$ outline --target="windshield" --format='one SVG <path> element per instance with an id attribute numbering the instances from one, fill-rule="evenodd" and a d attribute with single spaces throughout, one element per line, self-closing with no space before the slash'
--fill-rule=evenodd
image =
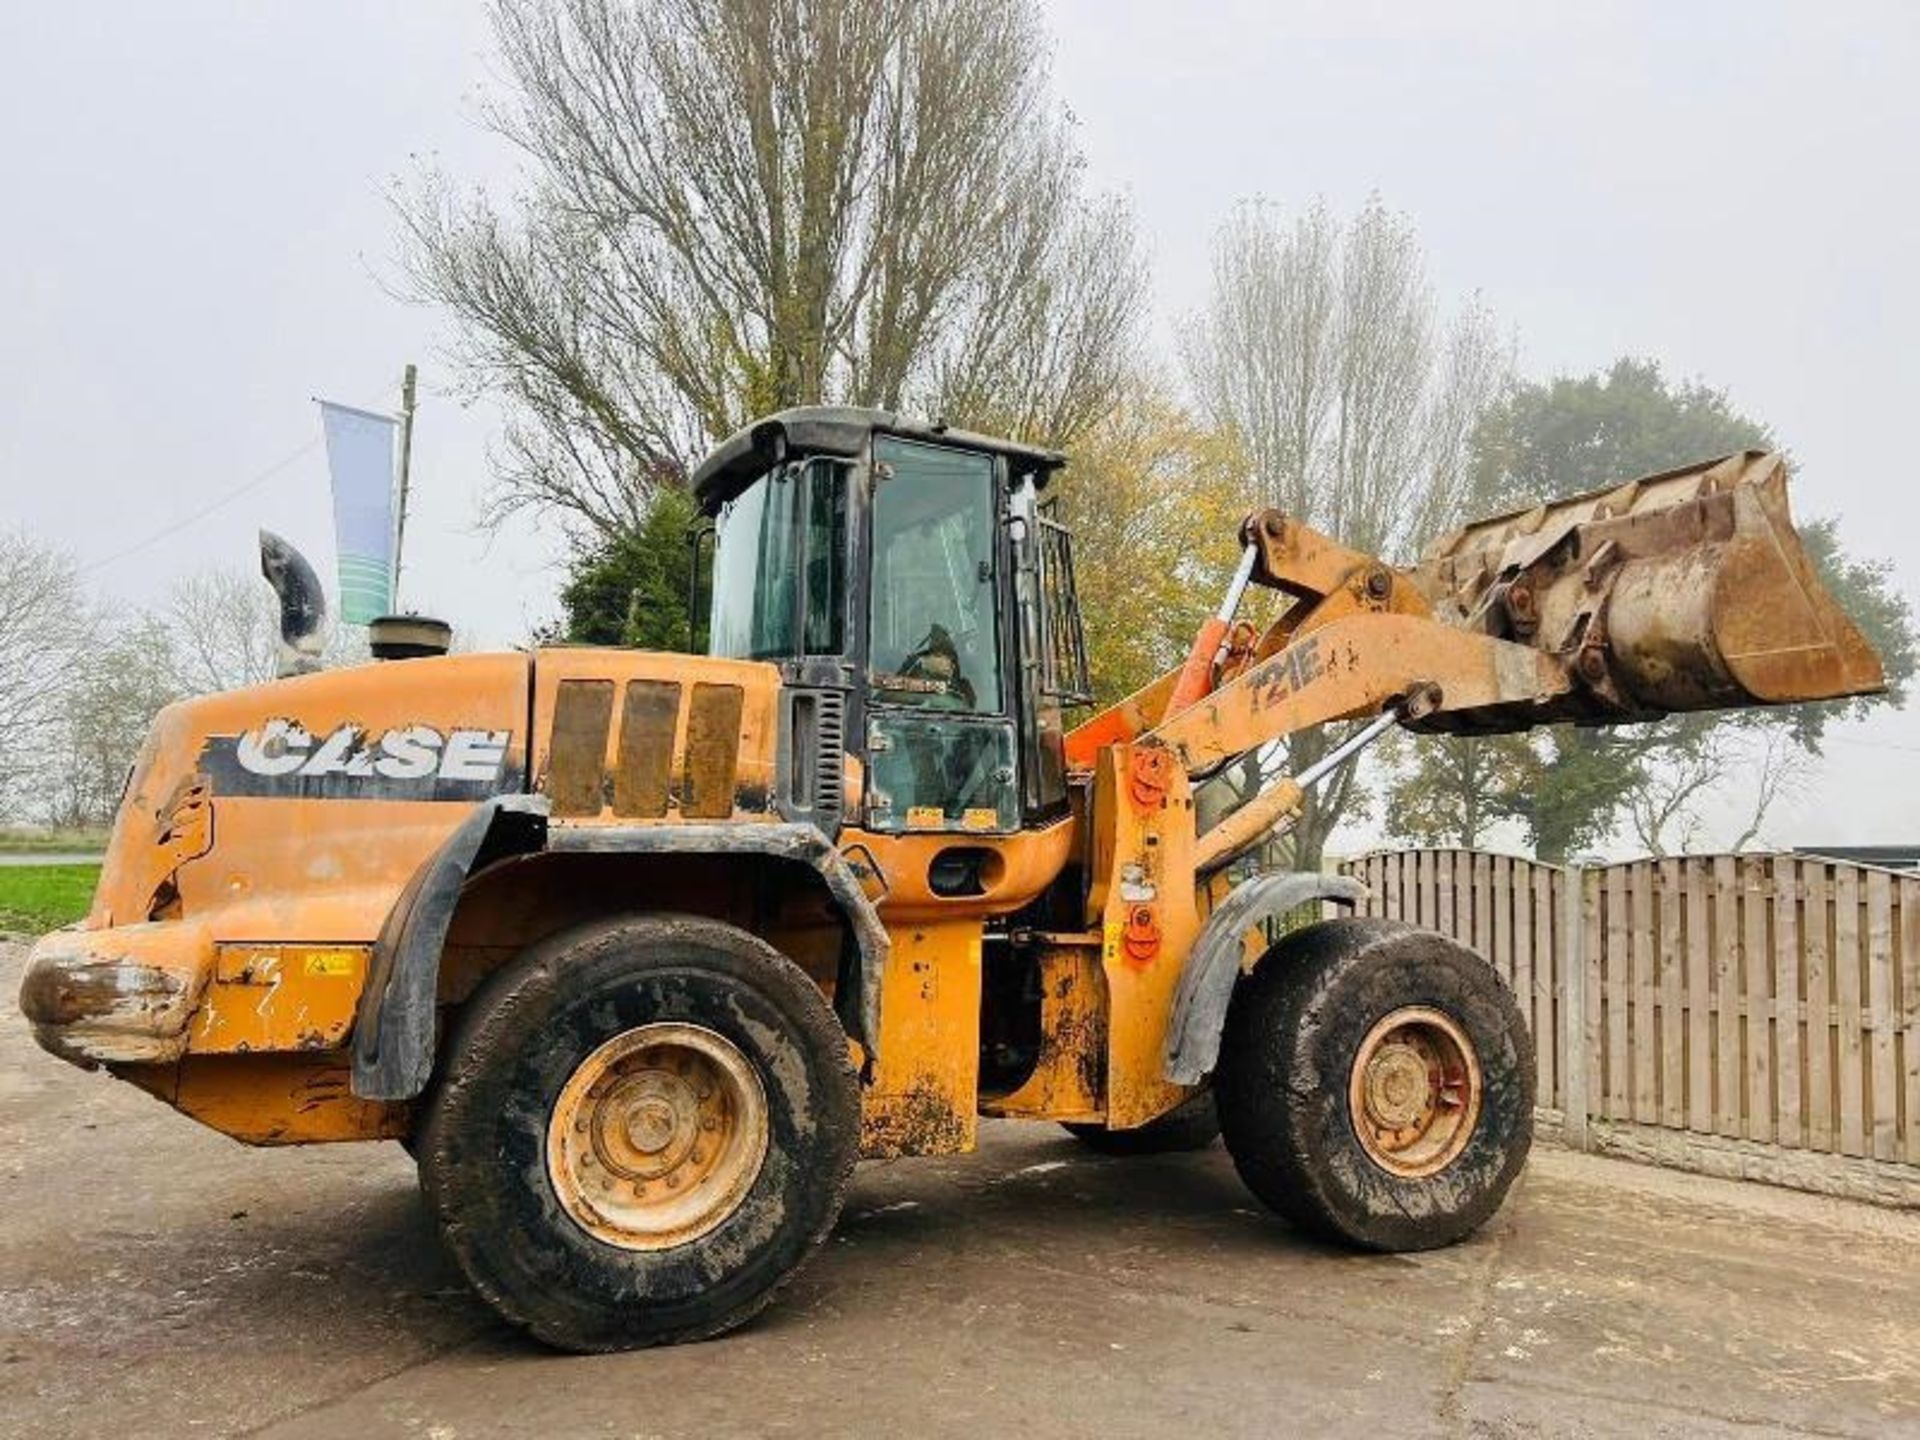
<path id="1" fill-rule="evenodd" d="M 1002 710 L 994 594 L 994 464 L 989 456 L 882 437 L 875 440 L 873 452 L 878 476 L 873 504 L 873 562 L 871 663 L 874 700 L 886 703 L 983 713 Z"/>

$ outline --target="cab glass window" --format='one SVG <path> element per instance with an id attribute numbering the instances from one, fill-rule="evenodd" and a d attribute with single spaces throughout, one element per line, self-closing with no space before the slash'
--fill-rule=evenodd
<path id="1" fill-rule="evenodd" d="M 871 696 L 876 704 L 976 713 L 1002 712 L 995 596 L 995 520 L 993 460 L 988 456 L 878 436 L 873 447 L 875 477 L 872 510 L 873 573 L 870 650 Z"/>
<path id="2" fill-rule="evenodd" d="M 844 582 L 846 515 L 846 491 L 843 467 L 822 461 L 806 466 L 806 533 L 804 543 L 805 566 L 802 606 L 803 650 L 808 655 L 837 655 L 844 650 Z"/>
<path id="3" fill-rule="evenodd" d="M 846 508 L 842 467 L 826 462 L 814 461 L 778 467 L 727 504 L 716 519 L 708 653 L 733 658 L 774 659 L 800 654 L 837 654 L 843 649 Z"/>

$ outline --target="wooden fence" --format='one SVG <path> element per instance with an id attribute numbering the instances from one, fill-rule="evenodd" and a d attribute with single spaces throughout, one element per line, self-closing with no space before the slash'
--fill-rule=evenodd
<path id="1" fill-rule="evenodd" d="M 1371 888 L 1366 913 L 1407 919 L 1455 937 L 1493 960 L 1532 1024 L 1539 1058 L 1539 1105 L 1564 1112 L 1568 1141 L 1586 1148 L 1590 1122 L 1650 1127 L 1794 1151 L 1920 1167 L 1920 879 L 1871 867 L 1784 855 L 1688 857 L 1565 869 L 1478 851 L 1419 850 L 1364 855 L 1344 867 Z"/>

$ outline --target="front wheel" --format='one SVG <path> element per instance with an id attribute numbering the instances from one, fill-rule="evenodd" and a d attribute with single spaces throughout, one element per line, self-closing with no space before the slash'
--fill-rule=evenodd
<path id="1" fill-rule="evenodd" d="M 686 916 L 650 916 L 591 927 L 538 946 L 489 979 L 464 1012 L 418 1144 L 423 1188 L 446 1242 L 474 1287 L 502 1315 L 559 1348 L 591 1352 L 702 1339 L 731 1329 L 755 1314 L 824 1238 L 837 1217 L 859 1145 L 859 1097 L 845 1036 L 813 981 L 765 942 L 721 922 Z"/>
<path id="2" fill-rule="evenodd" d="M 1524 1163 L 1531 1144 L 1536 1069 L 1530 1033 L 1510 991 L 1484 959 L 1445 937 L 1394 921 L 1354 917 L 1321 923 L 1287 936 L 1235 989 L 1214 1082 L 1226 1144 L 1241 1176 L 1260 1199 L 1308 1232 L 1373 1250 L 1410 1251 L 1448 1245 L 1472 1233 L 1497 1210 Z"/>

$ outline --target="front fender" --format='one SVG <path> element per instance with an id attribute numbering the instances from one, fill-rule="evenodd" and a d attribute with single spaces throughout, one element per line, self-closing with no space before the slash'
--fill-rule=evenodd
<path id="1" fill-rule="evenodd" d="M 1191 949 L 1179 980 L 1166 1034 L 1162 1065 L 1166 1079 L 1176 1084 L 1195 1085 L 1213 1070 L 1218 1058 L 1222 1031 L 1243 954 L 1242 938 L 1248 930 L 1270 918 L 1276 918 L 1312 900 L 1324 900 L 1353 906 L 1367 897 L 1366 887 L 1351 877 L 1280 870 L 1260 875 L 1242 883 L 1213 911 Z"/>

